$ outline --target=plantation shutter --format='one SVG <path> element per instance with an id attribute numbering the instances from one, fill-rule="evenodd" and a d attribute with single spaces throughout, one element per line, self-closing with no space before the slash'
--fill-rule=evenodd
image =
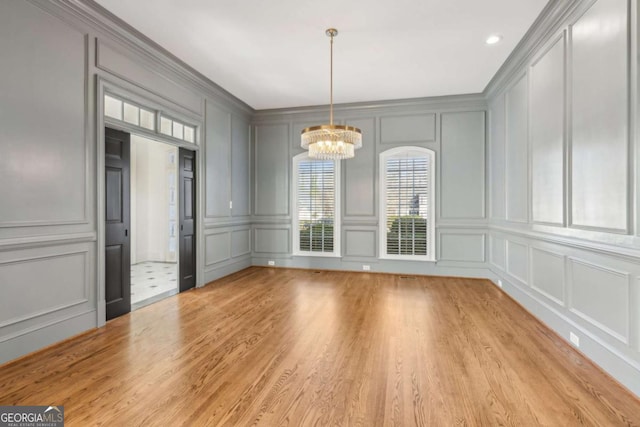
<path id="1" fill-rule="evenodd" d="M 335 199 L 335 161 L 303 160 L 298 163 L 297 178 L 297 201 L 299 236 L 299 250 L 303 252 L 334 252 L 334 227 L 336 210 Z"/>
<path id="2" fill-rule="evenodd" d="M 387 255 L 409 255 L 426 256 L 429 246 L 428 222 L 433 219 L 428 218 L 430 194 L 430 171 L 431 165 L 429 159 L 426 155 L 402 155 L 386 159 L 386 189 L 386 224 L 387 230 L 386 241 Z"/>

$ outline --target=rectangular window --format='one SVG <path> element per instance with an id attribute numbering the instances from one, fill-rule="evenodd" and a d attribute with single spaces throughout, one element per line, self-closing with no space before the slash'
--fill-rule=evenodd
<path id="1" fill-rule="evenodd" d="M 122 120 L 123 114 L 122 108 L 123 104 L 121 100 L 112 97 L 108 95 L 105 95 L 104 100 L 104 112 L 105 116 L 113 118 L 118 120 Z"/>
<path id="2" fill-rule="evenodd" d="M 125 122 L 131 125 L 153 131 L 155 131 L 156 112 L 131 103 L 128 101 L 118 98 L 114 95 L 104 94 L 104 115 L 109 118 Z"/>
<path id="3" fill-rule="evenodd" d="M 294 159 L 296 212 L 295 217 L 296 237 L 295 248 L 299 255 L 335 255 L 339 254 L 337 238 L 338 233 L 337 214 L 337 195 L 336 162 L 331 160 L 314 160 L 308 159 L 307 155 L 303 153 L 302 157 Z"/>
<path id="4" fill-rule="evenodd" d="M 384 240 L 381 253 L 383 257 L 411 259 L 433 259 L 433 233 L 434 235 L 432 192 L 432 161 L 434 155 L 415 149 L 393 152 L 382 157 L 384 202 L 382 209 L 384 219 L 382 236 Z"/>
<path id="5" fill-rule="evenodd" d="M 139 117 L 140 111 L 139 107 L 130 104 L 125 102 L 124 105 L 124 121 L 134 125 L 139 126 Z"/>
<path id="6" fill-rule="evenodd" d="M 155 130 L 155 113 L 144 109 L 140 109 L 140 126 L 146 129 L 151 130 Z"/>
<path id="7" fill-rule="evenodd" d="M 171 120 L 161 116 L 160 121 L 160 132 L 163 134 L 171 136 L 172 135 L 172 131 L 173 123 Z"/>
<path id="8" fill-rule="evenodd" d="M 195 138 L 194 139 L 195 132 L 194 128 L 190 126 L 186 126 L 185 124 L 184 129 L 184 139 L 185 141 L 193 143 Z"/>

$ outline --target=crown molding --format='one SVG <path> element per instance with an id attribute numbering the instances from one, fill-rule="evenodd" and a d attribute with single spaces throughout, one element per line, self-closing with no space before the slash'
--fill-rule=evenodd
<path id="1" fill-rule="evenodd" d="M 520 74 L 533 59 L 538 51 L 542 48 L 549 38 L 554 36 L 559 30 L 566 26 L 569 19 L 578 9 L 585 10 L 597 0 L 550 0 L 533 24 L 487 85 L 482 93 L 487 101 L 492 99 L 508 86 L 513 78 Z"/>
<path id="2" fill-rule="evenodd" d="M 433 97 L 413 98 L 390 100 L 371 101 L 339 104 L 334 104 L 333 108 L 336 113 L 345 115 L 351 112 L 355 113 L 372 112 L 382 112 L 387 113 L 395 109 L 406 111 L 406 109 L 435 111 L 448 110 L 485 110 L 487 106 L 486 100 L 483 94 L 466 94 L 464 95 L 457 95 Z M 267 120 L 275 118 L 283 118 L 287 116 L 312 115 L 326 115 L 329 110 L 329 105 L 321 105 L 274 109 L 256 110 L 253 119 L 256 121 Z"/>

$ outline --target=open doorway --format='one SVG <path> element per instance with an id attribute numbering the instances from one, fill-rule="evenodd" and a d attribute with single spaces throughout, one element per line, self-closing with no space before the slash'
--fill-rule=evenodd
<path id="1" fill-rule="evenodd" d="M 174 146 L 132 134 L 131 139 L 130 169 L 131 225 L 131 305 L 133 310 L 178 292 L 178 262 L 179 258 L 178 229 L 178 148 Z"/>
<path id="2" fill-rule="evenodd" d="M 193 288 L 196 283 L 196 226 L 195 222 L 196 202 L 196 152 L 112 128 L 105 128 L 105 288 L 106 320 L 111 319 L 174 294 Z"/>

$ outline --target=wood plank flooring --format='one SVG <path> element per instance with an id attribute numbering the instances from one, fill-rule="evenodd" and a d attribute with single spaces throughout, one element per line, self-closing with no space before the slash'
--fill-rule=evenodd
<path id="1" fill-rule="evenodd" d="M 521 426 L 640 425 L 640 401 L 602 372 L 486 280 L 276 269 L 254 267 L 192 291 L 168 299 L 109 322 L 107 326 L 0 367 L 0 404 L 65 405 L 66 426 L 205 426 L 290 425 L 388 426 L 513 425 Z"/>

